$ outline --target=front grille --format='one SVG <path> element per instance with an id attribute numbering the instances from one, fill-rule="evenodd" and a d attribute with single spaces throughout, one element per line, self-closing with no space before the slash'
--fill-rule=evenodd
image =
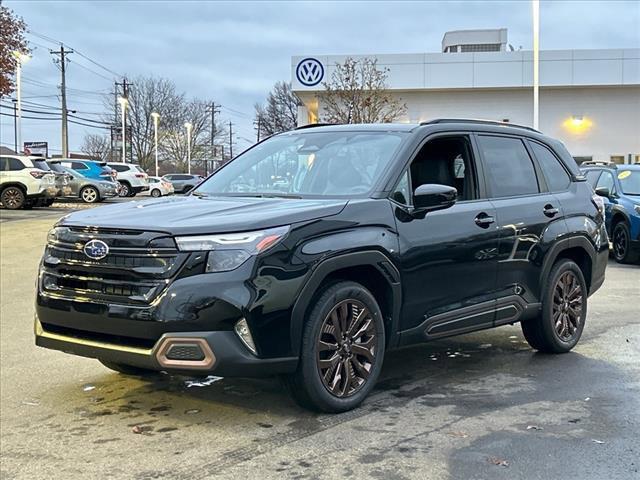
<path id="1" fill-rule="evenodd" d="M 186 254 L 178 252 L 172 238 L 160 233 L 123 230 L 108 230 L 59 227 L 50 236 L 45 252 L 40 279 L 41 291 L 50 296 L 66 298 L 76 301 L 92 301 L 113 304 L 136 305 L 149 305 L 164 290 L 186 259 Z M 84 245 L 91 239 L 99 239 L 108 245 L 109 251 L 105 258 L 96 259 L 88 257 L 84 251 Z"/>

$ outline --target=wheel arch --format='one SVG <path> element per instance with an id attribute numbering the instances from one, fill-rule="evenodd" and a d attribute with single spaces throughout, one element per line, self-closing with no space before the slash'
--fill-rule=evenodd
<path id="1" fill-rule="evenodd" d="M 558 241 L 548 253 L 543 266 L 540 279 L 541 286 L 546 282 L 553 267 L 560 259 L 568 259 L 573 261 L 578 265 L 582 272 L 588 289 L 591 293 L 593 268 L 596 262 L 596 251 L 592 244 L 584 237 L 575 237 Z"/>
<path id="2" fill-rule="evenodd" d="M 333 283 L 348 280 L 359 283 L 369 290 L 376 299 L 382 311 L 384 319 L 387 348 L 396 346 L 398 342 L 398 323 L 400 315 L 401 302 L 400 273 L 390 259 L 380 251 L 363 251 L 334 256 L 319 263 L 314 269 L 301 291 L 292 309 L 291 324 L 292 352 L 299 356 L 303 329 L 308 314 L 313 305 L 315 300 L 324 287 Z"/>
<path id="3" fill-rule="evenodd" d="M 25 195 L 26 196 L 28 190 L 26 186 L 20 182 L 15 181 L 11 181 L 9 182 L 3 183 L 0 187 L 0 193 L 4 191 L 6 188 L 11 187 L 17 187 L 21 189 Z"/>

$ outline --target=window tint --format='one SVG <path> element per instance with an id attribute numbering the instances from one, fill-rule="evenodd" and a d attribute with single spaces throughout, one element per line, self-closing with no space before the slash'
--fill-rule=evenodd
<path id="1" fill-rule="evenodd" d="M 0 157 L 0 171 L 4 171 L 8 170 L 9 162 L 8 163 L 8 158 L 2 157 Z"/>
<path id="2" fill-rule="evenodd" d="M 499 137 L 480 135 L 479 140 L 479 145 L 484 157 L 486 173 L 491 197 L 496 198 L 539 193 L 538 182 L 532 161 L 522 141 L 516 138 Z"/>
<path id="3" fill-rule="evenodd" d="M 613 175 L 608 171 L 603 171 L 596 185 L 596 188 L 600 188 L 603 187 L 608 188 L 610 193 L 615 192 Z"/>
<path id="4" fill-rule="evenodd" d="M 410 168 L 411 182 L 410 193 L 416 190 L 420 185 L 429 184 L 440 184 L 455 187 L 460 201 L 475 199 L 476 195 L 475 181 L 472 151 L 469 139 L 465 136 L 453 136 L 449 137 L 442 137 L 430 140 L 423 146 L 413 161 Z"/>
<path id="5" fill-rule="evenodd" d="M 398 203 L 405 205 L 409 205 L 409 200 L 411 197 L 410 187 L 409 180 L 409 175 L 408 171 L 405 171 L 393 192 L 391 198 Z"/>
<path id="6" fill-rule="evenodd" d="M 585 173 L 588 182 L 594 189 L 601 172 L 600 170 L 590 170 Z"/>
<path id="7" fill-rule="evenodd" d="M 118 172 L 125 172 L 129 170 L 129 167 L 126 165 L 121 165 L 111 164 L 110 167 Z"/>
<path id="8" fill-rule="evenodd" d="M 87 170 L 89 169 L 84 163 L 78 162 L 71 162 L 72 168 L 76 170 Z"/>
<path id="9" fill-rule="evenodd" d="M 570 182 L 570 178 L 566 171 L 554 154 L 546 147 L 535 142 L 529 142 L 535 156 L 543 172 L 549 191 L 554 192 L 566 190 L 569 186 Z"/>
<path id="10" fill-rule="evenodd" d="M 9 158 L 9 170 L 12 171 L 17 171 L 22 170 L 24 169 L 24 165 L 20 160 L 13 158 Z"/>

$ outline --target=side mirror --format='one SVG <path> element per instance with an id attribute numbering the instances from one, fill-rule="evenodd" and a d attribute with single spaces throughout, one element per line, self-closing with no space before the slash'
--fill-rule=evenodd
<path id="1" fill-rule="evenodd" d="M 595 191 L 596 195 L 607 198 L 610 198 L 611 194 L 609 188 L 605 187 L 599 187 L 595 189 Z"/>
<path id="2" fill-rule="evenodd" d="M 425 212 L 439 210 L 448 208 L 454 205 L 457 199 L 457 192 L 456 188 L 450 186 L 438 184 L 422 184 L 414 191 L 414 211 L 419 212 Z"/>

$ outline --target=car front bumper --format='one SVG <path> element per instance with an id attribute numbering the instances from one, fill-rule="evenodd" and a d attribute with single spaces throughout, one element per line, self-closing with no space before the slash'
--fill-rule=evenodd
<path id="1" fill-rule="evenodd" d="M 233 331 L 187 332 L 165 333 L 153 346 L 146 348 L 113 343 L 95 339 L 82 338 L 66 333 L 47 331 L 36 316 L 35 321 L 35 342 L 37 346 L 91 358 L 134 366 L 155 371 L 168 371 L 179 374 L 192 375 L 214 374 L 220 376 L 251 377 L 261 377 L 294 372 L 299 360 L 295 357 L 271 358 L 260 358 L 251 354 Z M 171 353 L 174 346 L 179 350 L 187 348 L 198 349 L 203 354 L 196 359 L 186 360 Z"/>

